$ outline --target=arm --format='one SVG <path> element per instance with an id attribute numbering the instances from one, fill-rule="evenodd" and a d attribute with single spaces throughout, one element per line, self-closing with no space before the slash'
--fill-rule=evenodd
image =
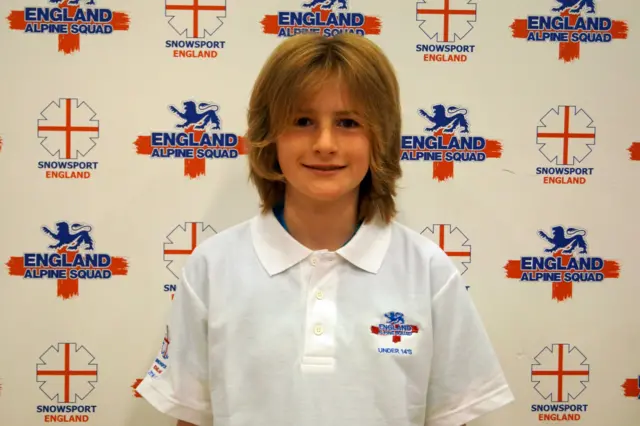
<path id="1" fill-rule="evenodd" d="M 446 281 L 434 277 L 433 281 L 441 282 L 434 285 L 432 300 L 432 310 L 434 353 L 431 366 L 430 387 L 427 397 L 427 418 L 424 426 L 446 426 L 461 425 L 499 408 L 513 401 L 513 396 L 506 381 L 497 357 L 478 313 L 460 275 L 448 261 L 440 260 L 438 267 L 445 269 L 440 271 L 439 277 L 450 275 Z"/>
<path id="2" fill-rule="evenodd" d="M 208 292 L 208 276 L 206 260 L 194 251 L 182 271 L 182 276 L 173 300 L 164 339 L 159 344 L 160 350 L 154 358 L 150 369 L 145 378 L 137 387 L 137 392 L 159 411 L 179 421 L 178 426 L 211 425 L 213 421 L 208 374 L 208 339 L 207 334 L 208 308 L 204 301 Z"/>

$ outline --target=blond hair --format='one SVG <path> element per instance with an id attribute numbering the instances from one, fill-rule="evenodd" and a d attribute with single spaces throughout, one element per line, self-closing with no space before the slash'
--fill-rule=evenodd
<path id="1" fill-rule="evenodd" d="M 300 101 L 316 93 L 330 78 L 339 77 L 349 89 L 351 96 L 363 109 L 365 127 L 369 132 L 371 147 L 369 170 L 361 184 L 358 209 L 359 219 L 369 223 L 377 213 L 387 223 L 393 219 L 397 212 L 394 198 L 396 194 L 396 182 L 401 177 L 400 156 L 401 118 L 398 82 L 392 65 L 381 49 L 364 36 L 345 33 L 330 38 L 317 34 L 306 33 L 294 36 L 285 40 L 273 51 L 260 72 L 253 87 L 247 116 L 248 124 L 247 137 L 249 144 L 250 179 L 256 187 L 261 200 L 262 213 L 266 213 L 284 201 L 285 180 L 278 163 L 275 142 L 280 134 L 293 123 L 293 114 Z"/>

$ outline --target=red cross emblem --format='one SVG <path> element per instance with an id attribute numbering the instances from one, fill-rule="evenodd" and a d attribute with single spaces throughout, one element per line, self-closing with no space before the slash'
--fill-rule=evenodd
<path id="1" fill-rule="evenodd" d="M 208 0 L 190 0 L 194 2 L 190 4 L 166 4 L 166 11 L 188 11 L 192 12 L 192 27 L 191 31 L 187 31 L 187 37 L 196 38 L 204 37 L 204 32 L 206 31 L 206 27 L 203 31 L 200 24 L 200 12 L 222 12 L 226 11 L 225 1 L 213 1 L 219 4 L 205 4 Z M 201 30 L 202 30 L 203 34 L 200 36 Z"/>
<path id="2" fill-rule="evenodd" d="M 40 389 L 51 398 L 58 396 L 58 402 L 65 403 L 75 402 L 76 395 L 83 400 L 93 388 L 92 386 L 88 387 L 85 384 L 97 381 L 97 365 L 93 363 L 93 356 L 83 347 L 76 348 L 76 344 L 68 343 L 60 343 L 57 349 L 52 346 L 46 351 L 40 359 L 45 363 L 37 365 L 37 376 L 38 382 L 44 382 Z M 53 383 L 48 383 L 47 377 L 64 377 L 62 389 L 58 389 L 58 381 L 50 381 Z M 73 358 L 75 364 L 85 368 L 77 369 L 72 369 L 72 357 L 71 346 L 74 346 Z M 60 345 L 64 350 L 62 355 L 59 351 Z M 60 395 L 59 390 L 63 390 L 63 396 Z M 57 365 L 62 368 L 56 369 Z M 48 366 L 53 369 L 44 368 Z"/>
<path id="3" fill-rule="evenodd" d="M 65 138 L 65 147 L 63 157 L 65 159 L 75 158 L 75 153 L 72 146 L 72 136 L 74 132 L 99 132 L 99 126 L 74 126 L 72 118 L 72 99 L 66 98 L 64 103 L 65 113 L 65 122 L 61 125 L 38 125 L 38 132 L 64 132 Z"/>
<path id="4" fill-rule="evenodd" d="M 570 106 L 561 106 L 561 112 L 563 115 L 563 128 L 556 131 L 542 131 L 538 130 L 537 135 L 537 139 L 549 139 L 562 140 L 562 155 L 561 164 L 564 165 L 573 164 L 572 157 L 570 154 L 570 141 L 578 139 L 587 140 L 595 143 L 595 130 L 588 132 L 571 132 L 571 123 L 572 109 L 578 109 Z M 581 109 L 580 114 L 585 114 Z M 547 128 L 542 128 L 545 130 L 551 130 Z M 539 141 L 539 143 L 544 143 L 544 141 Z M 577 112 L 572 114 L 575 116 Z"/>
<path id="5" fill-rule="evenodd" d="M 451 0 L 443 0 L 443 8 L 437 8 L 427 7 L 426 4 L 418 4 L 417 11 L 417 15 L 442 15 L 443 19 L 443 25 L 444 27 L 442 33 L 443 39 L 438 41 L 446 42 L 450 42 L 452 37 L 454 34 L 450 28 L 450 20 L 452 16 L 476 16 L 476 9 L 452 9 L 450 4 Z"/>
<path id="6" fill-rule="evenodd" d="M 553 344 L 553 350 L 546 348 L 538 354 L 535 359 L 539 364 L 532 365 L 532 382 L 538 382 L 536 389 L 540 394 L 546 398 L 550 395 L 553 402 L 568 402 L 571 397 L 576 398 L 586 387 L 581 383 L 589 380 L 589 366 L 583 363 L 587 360 L 584 356 L 578 349 L 574 347 L 565 353 L 565 347 L 570 346 L 566 344 Z M 556 379 L 556 387 L 550 386 L 553 383 L 545 383 L 538 389 L 545 377 L 552 377 Z M 568 380 L 572 377 L 581 377 L 578 383 Z M 565 365 L 567 363 L 573 365 L 575 369 L 567 369 Z"/>

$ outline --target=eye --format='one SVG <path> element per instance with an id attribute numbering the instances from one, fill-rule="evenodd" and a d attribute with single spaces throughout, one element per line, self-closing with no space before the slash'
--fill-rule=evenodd
<path id="1" fill-rule="evenodd" d="M 307 117 L 300 117 L 295 119 L 295 125 L 298 126 L 303 127 L 307 126 L 311 124 L 311 120 Z"/>
<path id="2" fill-rule="evenodd" d="M 360 124 L 356 121 L 352 119 L 346 118 L 347 119 L 342 119 L 339 121 L 339 125 L 343 127 L 349 128 L 360 127 Z"/>

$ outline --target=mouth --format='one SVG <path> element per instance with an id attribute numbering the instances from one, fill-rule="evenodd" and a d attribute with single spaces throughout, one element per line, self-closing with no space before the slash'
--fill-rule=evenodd
<path id="1" fill-rule="evenodd" d="M 303 164 L 304 167 L 312 170 L 328 172 L 333 171 L 337 171 L 346 168 L 346 166 L 334 165 L 325 165 L 307 164 Z"/>

